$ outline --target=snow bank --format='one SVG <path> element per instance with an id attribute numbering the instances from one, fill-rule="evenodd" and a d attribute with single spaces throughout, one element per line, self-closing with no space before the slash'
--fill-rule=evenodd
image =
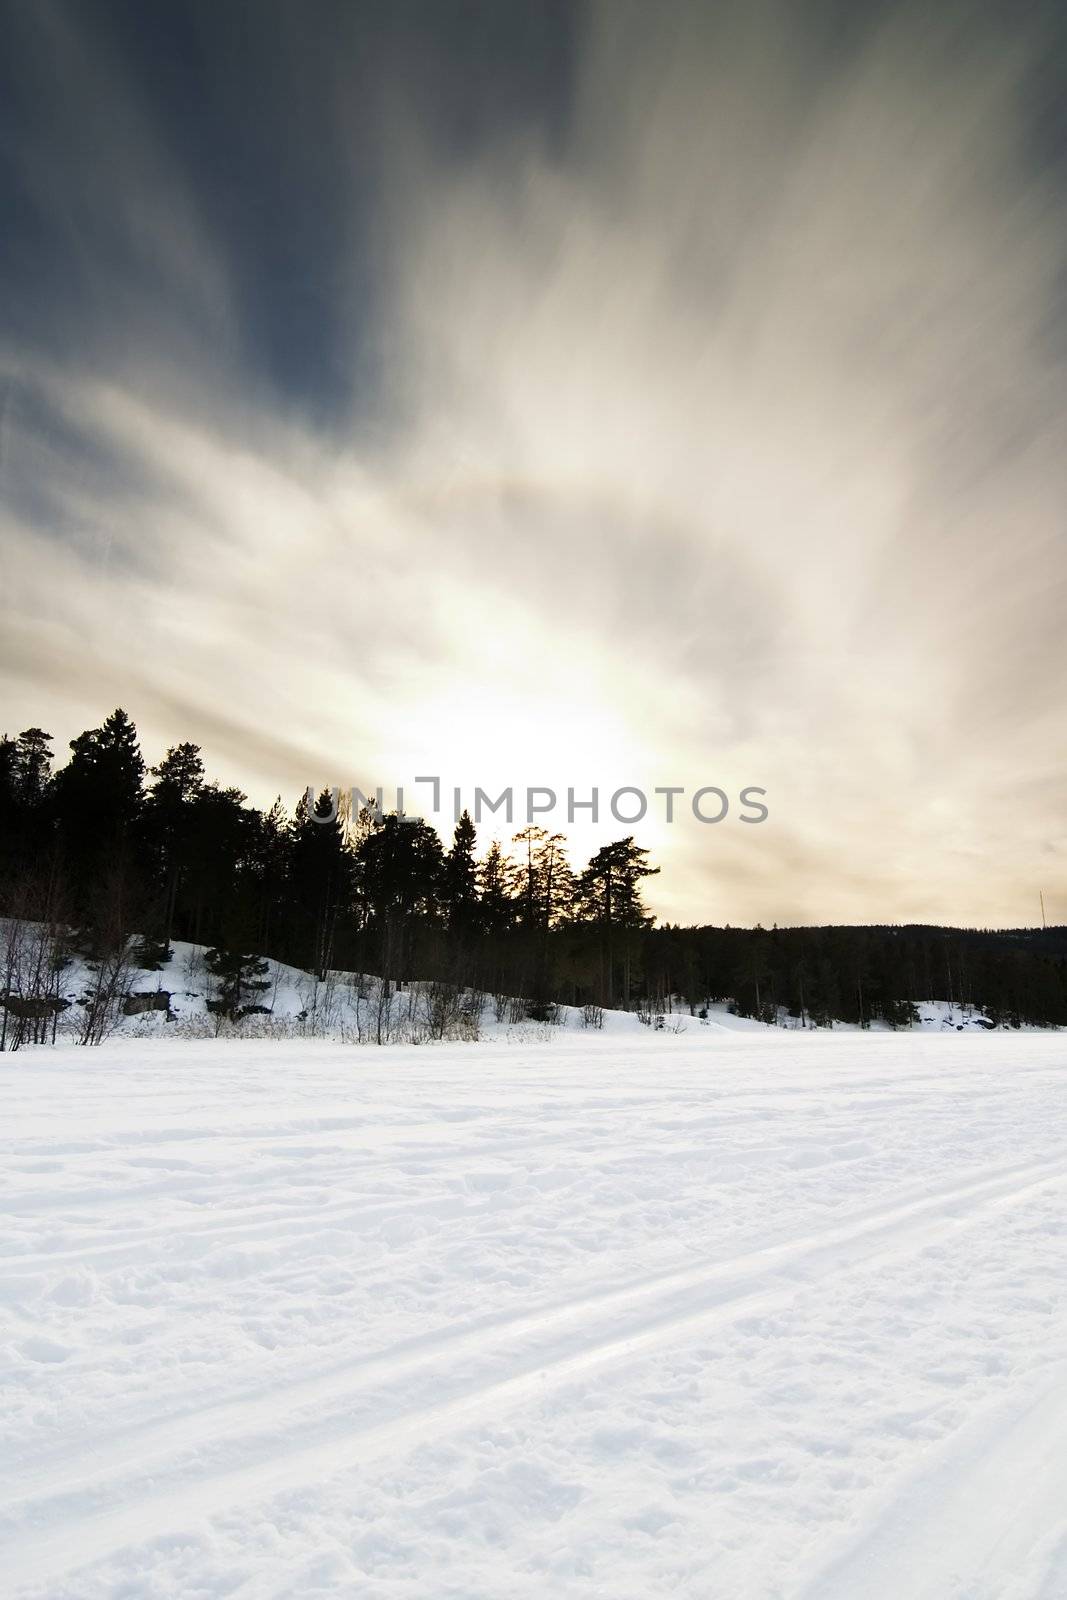
<path id="1" fill-rule="evenodd" d="M 158 969 L 132 968 L 124 981 L 131 994 L 126 1013 L 115 1016 L 110 1036 L 140 1039 L 208 1038 L 221 1034 L 249 1037 L 304 1036 L 378 1042 L 380 985 L 376 976 L 333 971 L 324 982 L 299 969 L 271 959 L 266 962 L 265 988 L 251 997 L 257 1009 L 235 1025 L 220 1021 L 210 1008 L 218 988 L 206 961 L 206 947 L 174 940 L 171 958 Z M 734 1014 L 728 1002 L 710 1002 L 695 1016 L 679 997 L 669 1001 L 665 1014 L 602 1010 L 593 1027 L 582 1008 L 558 1005 L 551 1024 L 523 1021 L 520 1001 L 505 1006 L 486 995 L 470 1016 L 452 1019 L 451 1035 L 492 1039 L 506 1035 L 541 1040 L 561 1029 L 584 1034 L 632 1035 L 643 1029 L 677 1036 L 691 1031 L 767 1033 L 769 1024 Z M 428 985 L 413 982 L 391 998 L 381 1042 L 419 1042 L 435 1036 Z M 82 1029 L 85 998 L 93 986 L 93 973 L 85 962 L 74 958 L 62 969 L 57 990 L 66 1008 L 58 1017 L 58 1037 L 78 1039 Z M 917 1001 L 918 1017 L 910 1032 L 978 1032 L 992 1030 L 992 1022 L 973 1008 L 937 1000 Z M 776 1028 L 808 1032 L 811 1024 L 779 1008 Z M 861 1031 L 856 1024 L 836 1023 L 833 1031 Z M 875 1022 L 872 1031 L 886 1030 L 886 1024 Z"/>

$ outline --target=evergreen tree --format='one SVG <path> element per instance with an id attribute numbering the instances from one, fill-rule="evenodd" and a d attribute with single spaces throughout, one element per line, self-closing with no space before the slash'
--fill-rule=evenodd
<path id="1" fill-rule="evenodd" d="M 279 795 L 268 812 L 255 818 L 252 829 L 251 861 L 256 888 L 257 920 L 257 943 L 260 948 L 267 949 L 281 942 L 284 946 L 291 879 L 294 836 L 282 801 Z"/>
<path id="2" fill-rule="evenodd" d="M 183 877 L 187 870 L 194 825 L 196 802 L 203 788 L 204 768 L 198 747 L 190 742 L 169 749 L 162 761 L 150 770 L 154 783 L 144 805 L 142 828 L 150 878 L 161 905 L 162 945 L 168 946 L 173 936 Z"/>
<path id="3" fill-rule="evenodd" d="M 648 850 L 637 846 L 631 835 L 602 847 L 592 858 L 576 882 L 573 901 L 576 920 L 595 925 L 600 937 L 601 965 L 601 1003 L 611 1005 L 615 998 L 621 970 L 621 993 L 624 1005 L 629 1005 L 633 983 L 633 961 L 636 948 L 635 934 L 649 925 L 651 920 L 642 900 L 641 882 L 659 871 L 647 864 Z"/>
<path id="4" fill-rule="evenodd" d="M 550 834 L 544 829 L 531 824 L 516 834 L 513 841 L 521 847 L 521 856 L 515 875 L 519 913 L 526 928 L 541 931 L 559 924 L 569 914 L 574 894 L 574 877 L 567 858 L 564 835 Z"/>
<path id="5" fill-rule="evenodd" d="M 51 735 L 37 727 L 31 727 L 20 734 L 16 742 L 15 765 L 16 792 L 20 803 L 24 808 L 31 809 L 42 806 L 47 796 L 50 780 L 52 754 L 51 749 Z"/>
<path id="6" fill-rule="evenodd" d="M 145 768 L 134 725 L 120 707 L 98 728 L 85 731 L 70 742 L 71 760 L 56 777 L 55 788 L 59 837 L 76 907 L 81 918 L 91 917 L 91 901 L 95 886 L 101 881 L 111 861 L 121 857 L 128 864 L 134 824 L 139 815 Z"/>
<path id="7" fill-rule="evenodd" d="M 742 1014 L 761 1019 L 768 1019 L 773 1015 L 771 989 L 772 967 L 767 937 L 763 930 L 758 927 L 747 935 L 735 967 L 734 997 Z"/>
<path id="8" fill-rule="evenodd" d="M 18 793 L 17 745 L 13 739 L 4 734 L 0 739 L 0 884 L 6 882 L 15 870 L 20 853 L 20 807 Z"/>
<path id="9" fill-rule="evenodd" d="M 514 842 L 522 847 L 523 855 L 516 872 L 516 878 L 526 980 L 521 986 L 528 1001 L 528 1014 L 539 1021 L 551 1016 L 552 991 L 556 987 L 551 970 L 550 931 L 562 923 L 569 914 L 574 894 L 574 877 L 567 858 L 564 837 L 531 824 L 516 834 Z"/>
<path id="10" fill-rule="evenodd" d="M 525 927 L 530 928 L 537 926 L 537 878 L 535 862 L 535 852 L 540 842 L 548 836 L 545 829 L 535 825 L 529 825 L 513 836 L 513 844 L 521 847 L 520 857 L 515 869 L 515 878 L 520 918 Z"/>
<path id="11" fill-rule="evenodd" d="M 477 929 L 479 907 L 478 870 L 474 854 L 476 839 L 475 827 L 468 812 L 464 810 L 454 830 L 452 847 L 444 859 L 441 874 L 440 900 L 448 932 L 461 940 L 468 940 Z"/>
<path id="12" fill-rule="evenodd" d="M 25 730 L 13 741 L 5 737 L 0 752 L 0 818 L 3 824 L 3 836 L 0 842 L 3 863 L 10 872 L 29 870 L 42 863 L 53 842 L 53 816 L 54 784 L 51 774 L 51 735 L 37 726 Z"/>
<path id="13" fill-rule="evenodd" d="M 217 996 L 208 1002 L 210 1009 L 234 1022 L 257 1006 L 256 998 L 270 987 L 267 976 L 269 969 L 268 962 L 236 945 L 222 944 L 206 951 L 207 967 L 217 981 Z"/>
<path id="14" fill-rule="evenodd" d="M 383 979 L 403 982 L 411 967 L 416 948 L 416 936 L 419 923 L 432 925 L 438 919 L 443 862 L 442 844 L 435 830 L 421 819 L 388 814 L 364 836 L 357 851 L 359 889 L 373 925 L 379 971 Z"/>
<path id="15" fill-rule="evenodd" d="M 500 940 L 514 928 L 517 912 L 515 890 L 516 874 L 514 864 L 504 855 L 499 842 L 493 841 L 478 871 L 480 918 L 483 931 L 490 939 Z"/>
<path id="16" fill-rule="evenodd" d="M 257 814 L 245 807 L 245 795 L 235 787 L 221 788 L 215 781 L 200 785 L 190 799 L 184 864 L 176 914 L 176 930 L 195 943 L 213 943 L 222 936 L 224 925 L 238 904 L 246 915 L 251 840 Z"/>
<path id="17" fill-rule="evenodd" d="M 315 972 L 321 981 L 333 965 L 338 915 L 350 906 L 353 886 L 353 863 L 340 810 L 329 790 L 324 790 L 311 807 L 305 794 L 298 804 L 292 834 L 291 861 L 293 902 L 297 920 L 299 963 Z"/>

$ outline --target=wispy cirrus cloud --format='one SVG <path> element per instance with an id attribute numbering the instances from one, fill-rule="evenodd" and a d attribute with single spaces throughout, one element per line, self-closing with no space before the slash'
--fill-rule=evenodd
<path id="1" fill-rule="evenodd" d="M 771 7 L 591 9 L 565 39 L 565 95 L 531 83 L 519 114 L 458 69 L 436 104 L 386 45 L 372 106 L 354 94 L 365 68 L 316 42 L 286 71 L 288 159 L 344 218 L 305 260 L 339 341 L 329 360 L 352 375 L 348 398 L 317 407 L 257 360 L 247 238 L 228 231 L 205 178 L 115 41 L 88 39 L 83 14 L 56 7 L 23 28 L 26 70 L 48 98 L 48 61 L 73 83 L 57 144 L 36 131 L 17 177 L 27 204 L 73 239 L 78 287 L 54 298 L 62 342 L 41 333 L 42 303 L 26 292 L 3 353 L 4 625 L 0 685 L 4 713 L 71 734 L 121 700 L 151 745 L 200 737 L 213 767 L 263 800 L 311 780 L 390 784 L 429 770 L 464 785 L 764 784 L 772 820 L 756 829 L 647 822 L 637 829 L 665 861 L 655 898 L 663 915 L 748 921 L 912 918 L 1020 922 L 1062 865 L 1064 417 L 1058 170 L 1034 142 L 1051 41 L 1036 13 L 1005 34 L 983 9 L 852 14 Z M 450 101 L 482 94 L 493 111 L 469 126 Z M 205 19 L 199 41 L 217 67 L 219 44 Z M 56 153 L 83 134 L 72 172 Z M 234 119 L 254 84 L 232 82 Z M 256 39 L 270 56 L 272 18 Z"/>

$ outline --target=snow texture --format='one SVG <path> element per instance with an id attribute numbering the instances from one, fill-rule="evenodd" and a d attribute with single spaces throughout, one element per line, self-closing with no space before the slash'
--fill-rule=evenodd
<path id="1" fill-rule="evenodd" d="M 370 1050 L 312 1041 L 117 1041 L 96 1051 L 38 1049 L 0 1058 L 3 1233 L 0 1309 L 3 1385 L 0 1540 L 8 1600 L 524 1600 L 592 1596 L 623 1600 L 1061 1600 L 1067 1593 L 1067 1060 L 1060 1035 L 790 1033 L 709 1027 L 685 1033 L 506 1035 L 483 1044 Z"/>
<path id="2" fill-rule="evenodd" d="M 347 972 L 333 972 L 322 982 L 309 973 L 273 959 L 265 961 L 264 989 L 248 997 L 266 1013 L 243 1017 L 235 1030 L 248 1037 L 309 1036 L 335 1038 L 345 1042 L 375 1039 L 379 1011 L 378 978 Z M 131 968 L 123 984 L 135 997 L 165 999 L 163 1008 L 125 1016 L 117 1007 L 108 1029 L 110 1036 L 141 1039 L 211 1037 L 221 1026 L 208 1007 L 217 987 L 209 971 L 205 946 L 175 940 L 170 958 L 158 969 Z M 937 999 L 916 1000 L 918 1017 L 907 1032 L 985 1031 L 994 1025 L 975 1008 Z M 87 961 L 74 957 L 60 973 L 59 994 L 69 1007 L 59 1015 L 57 1032 L 59 1039 L 78 1039 L 84 1023 L 83 1001 L 94 980 Z M 386 1034 L 392 1042 L 428 1034 L 426 986 L 416 984 L 391 998 Z M 704 1024 L 714 1030 L 765 1032 L 771 1024 L 733 1014 L 727 1001 L 707 1001 Z M 672 1032 L 694 1031 L 702 1022 L 679 997 L 672 998 L 670 1011 L 656 1025 Z M 492 997 L 483 998 L 477 1030 L 489 1036 L 513 1032 L 517 1025 L 511 1020 L 499 1021 Z M 635 1012 L 603 1011 L 602 1030 L 632 1034 L 644 1025 Z M 584 1029 L 582 1009 L 561 1004 L 557 1009 L 557 1025 L 570 1029 Z M 774 1027 L 807 1030 L 811 1023 L 779 1007 Z M 833 1031 L 863 1031 L 858 1024 L 836 1022 Z M 884 1022 L 874 1021 L 872 1031 L 891 1031 Z M 545 1028 L 520 1030 L 543 1037 Z M 1016 1031 L 1043 1032 L 1043 1028 L 1028 1026 Z"/>

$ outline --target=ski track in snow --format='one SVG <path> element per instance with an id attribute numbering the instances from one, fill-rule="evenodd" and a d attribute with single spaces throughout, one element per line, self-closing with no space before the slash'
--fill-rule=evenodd
<path id="1" fill-rule="evenodd" d="M 4 1593 L 24 1600 L 160 1600 L 164 1596 L 464 1596 L 721 1596 L 736 1600 L 1063 1600 L 1067 1590 L 1067 1051 L 1058 1036 L 695 1035 L 373 1051 L 310 1043 L 123 1044 L 2 1057 L 0 1336 L 4 1364 L 0 1512 Z"/>

